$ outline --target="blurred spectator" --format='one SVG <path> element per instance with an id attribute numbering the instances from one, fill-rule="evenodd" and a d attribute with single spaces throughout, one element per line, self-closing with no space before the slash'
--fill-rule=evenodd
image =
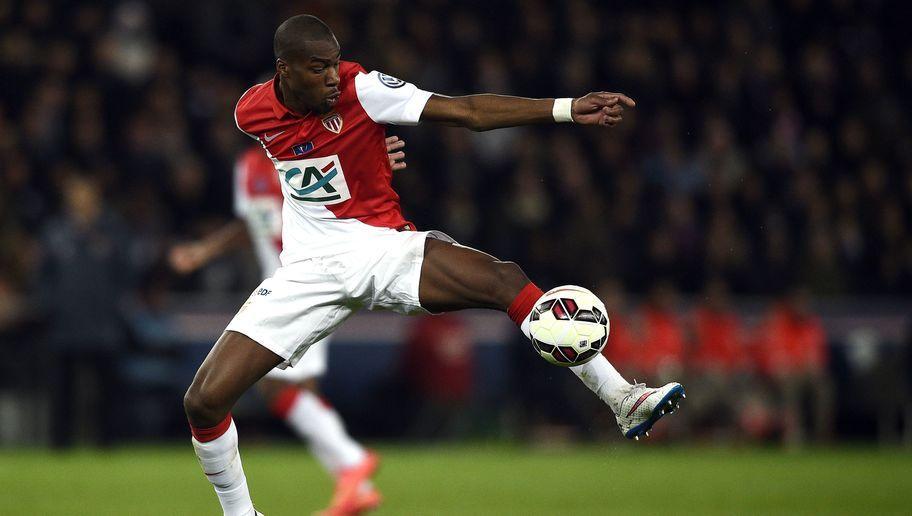
<path id="1" fill-rule="evenodd" d="M 827 373 L 828 355 L 826 336 L 819 318 L 811 311 L 809 294 L 806 288 L 796 288 L 789 291 L 772 309 L 758 329 L 758 363 L 773 384 L 785 443 L 795 445 L 803 443 L 806 439 L 806 427 L 810 427 L 816 440 L 827 440 L 832 437 L 834 412 L 834 391 L 832 382 Z"/>
<path id="2" fill-rule="evenodd" d="M 27 308 L 26 301 L 13 284 L 13 280 L 0 274 L 0 333 L 5 333 L 14 329 L 20 324 L 24 317 Z"/>
<path id="3" fill-rule="evenodd" d="M 109 416 L 117 399 L 115 357 L 125 349 L 127 337 L 120 307 L 132 284 L 133 265 L 127 258 L 128 233 L 123 223 L 105 203 L 97 179 L 82 175 L 71 175 L 62 179 L 60 187 L 63 204 L 62 214 L 48 221 L 42 232 L 44 255 L 35 287 L 46 323 L 48 343 L 52 352 L 52 380 L 54 444 L 67 446 L 76 435 L 101 443 L 110 443 L 116 422 Z"/>
<path id="4" fill-rule="evenodd" d="M 885 445 L 894 445 L 900 442 L 904 426 L 909 424 L 906 412 L 910 403 L 908 362 L 907 358 L 909 349 L 904 343 L 887 342 L 876 328 L 858 328 L 847 335 L 843 347 L 847 372 L 842 379 L 847 383 L 845 399 L 840 401 L 854 417 L 872 422 L 869 426 L 876 430 L 876 435 L 879 442 Z"/>
<path id="5" fill-rule="evenodd" d="M 457 315 L 444 314 L 422 317 L 415 321 L 405 347 L 403 362 L 403 369 L 411 394 L 410 398 L 417 404 L 417 415 L 412 425 L 411 432 L 415 437 L 440 439 L 465 435 L 470 426 L 470 415 L 467 410 L 473 391 L 474 357 L 473 340 L 464 322 Z"/>
<path id="6" fill-rule="evenodd" d="M 751 388 L 754 384 L 749 367 L 750 359 L 745 343 L 745 330 L 741 320 L 732 307 L 727 285 L 721 278 L 714 278 L 708 282 L 700 303 L 693 313 L 692 324 L 694 341 L 692 350 L 688 355 L 688 387 L 693 394 L 689 399 L 687 416 L 700 430 L 715 431 L 715 437 L 721 437 L 718 432 L 734 433 L 745 398 L 751 396 Z"/>
<path id="7" fill-rule="evenodd" d="M 689 369 L 710 375 L 732 375 L 748 370 L 749 358 L 745 344 L 745 330 L 739 316 L 734 311 L 727 284 L 721 278 L 714 278 L 708 282 L 701 300 L 693 315 L 694 347 L 688 361 Z"/>
<path id="8" fill-rule="evenodd" d="M 653 287 L 645 304 L 639 311 L 638 321 L 640 331 L 639 362 L 644 373 L 652 383 L 671 381 L 683 372 L 686 342 L 684 326 L 678 315 L 677 294 L 670 282 L 660 281 Z"/>

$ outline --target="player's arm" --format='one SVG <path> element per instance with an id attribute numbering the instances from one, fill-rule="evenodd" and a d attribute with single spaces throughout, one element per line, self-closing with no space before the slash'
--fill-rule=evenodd
<path id="1" fill-rule="evenodd" d="M 430 96 L 421 114 L 420 121 L 434 122 L 463 127 L 476 131 L 484 131 L 499 128 L 543 123 L 564 122 L 574 122 L 586 125 L 614 126 L 621 122 L 624 109 L 635 107 L 635 102 L 625 94 L 606 92 L 593 92 L 577 99 L 537 99 L 487 94 L 451 97 L 434 94 Z"/>
<path id="2" fill-rule="evenodd" d="M 228 251 L 245 245 L 249 245 L 250 239 L 247 227 L 241 219 L 235 219 L 221 228 L 196 241 L 175 245 L 170 249 L 168 260 L 171 267 L 176 271 L 182 274 L 188 274 L 197 270 Z"/>

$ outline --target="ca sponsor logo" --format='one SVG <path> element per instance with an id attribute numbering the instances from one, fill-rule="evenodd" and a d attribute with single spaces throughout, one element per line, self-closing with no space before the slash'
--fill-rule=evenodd
<path id="1" fill-rule="evenodd" d="M 346 201 L 351 198 L 345 179 L 342 167 L 337 155 L 303 160 L 280 162 L 279 171 L 291 198 L 302 202 L 323 205 L 330 205 Z"/>

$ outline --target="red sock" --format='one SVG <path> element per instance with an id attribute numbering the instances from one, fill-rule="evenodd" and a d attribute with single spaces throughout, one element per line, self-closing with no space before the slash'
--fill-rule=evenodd
<path id="1" fill-rule="evenodd" d="M 296 401 L 300 393 L 299 387 L 293 386 L 289 386 L 281 391 L 273 400 L 270 405 L 270 409 L 275 416 L 283 420 L 285 419 Z"/>
<path id="2" fill-rule="evenodd" d="M 517 326 L 521 326 L 523 322 L 532 310 L 536 301 L 543 295 L 543 291 L 533 283 L 531 282 L 524 287 L 512 302 L 507 311 L 508 315 Z"/>
<path id="3" fill-rule="evenodd" d="M 196 440 L 203 443 L 212 441 L 222 436 L 229 429 L 232 419 L 230 412 L 221 423 L 209 428 L 198 428 L 190 424 L 191 433 Z"/>

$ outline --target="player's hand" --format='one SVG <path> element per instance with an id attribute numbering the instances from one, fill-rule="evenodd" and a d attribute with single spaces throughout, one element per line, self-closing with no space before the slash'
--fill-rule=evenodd
<path id="1" fill-rule="evenodd" d="M 407 166 L 404 160 L 405 159 L 405 155 L 404 151 L 399 150 L 405 147 L 405 141 L 398 138 L 398 136 L 389 136 L 385 141 L 390 165 L 393 171 L 404 170 Z"/>
<path id="2" fill-rule="evenodd" d="M 632 108 L 636 105 L 633 99 L 621 93 L 603 92 L 592 92 L 573 101 L 571 111 L 573 119 L 577 123 L 585 125 L 599 125 L 613 127 L 622 121 L 624 108 Z"/>
<path id="3" fill-rule="evenodd" d="M 170 250 L 168 256 L 169 265 L 177 272 L 181 274 L 188 274 L 193 272 L 203 266 L 207 262 L 206 250 L 200 243 L 187 243 L 173 246 Z"/>

